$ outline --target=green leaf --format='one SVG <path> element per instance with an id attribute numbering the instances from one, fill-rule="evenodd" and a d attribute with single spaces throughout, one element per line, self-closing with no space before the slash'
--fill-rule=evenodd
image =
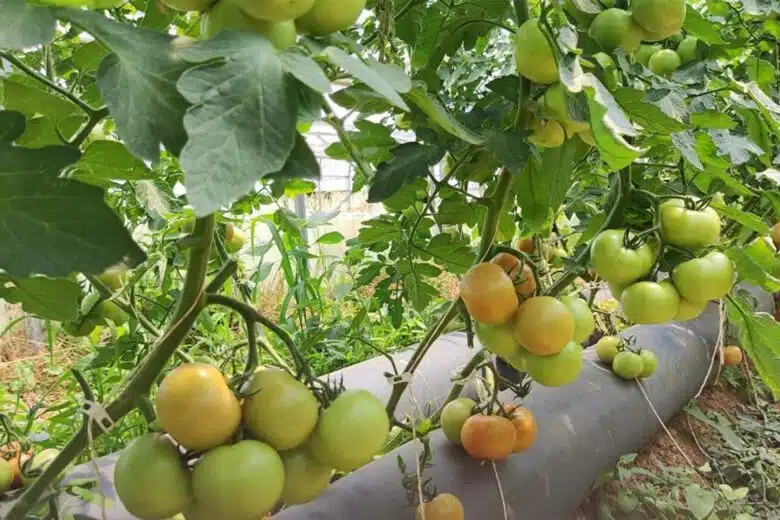
<path id="1" fill-rule="evenodd" d="M 24 311 L 44 319 L 49 319 L 57 321 L 71 321 L 78 317 L 79 304 L 82 294 L 80 287 L 77 283 L 65 278 L 32 277 L 28 278 L 13 278 L 0 273 L 0 297 L 10 303 L 21 304 Z"/>
<path id="2" fill-rule="evenodd" d="M 139 157 L 155 162 L 159 157 L 161 143 L 174 155 L 179 154 L 187 139 L 182 122 L 187 103 L 176 89 L 176 82 L 188 65 L 176 53 L 178 43 L 169 35 L 152 30 L 115 22 L 95 12 L 58 9 L 57 14 L 62 18 L 84 28 L 112 52 L 101 63 L 97 76 L 97 86 L 116 123 L 116 131 L 130 150 Z"/>
<path id="3" fill-rule="evenodd" d="M 643 127 L 649 132 L 654 133 L 669 134 L 682 131 L 686 129 L 686 125 L 679 121 L 668 116 L 657 106 L 651 103 L 644 101 L 644 94 L 642 91 L 630 88 L 621 88 L 616 91 L 613 94 L 617 102 L 630 118 Z"/>
<path id="4" fill-rule="evenodd" d="M 388 215 L 382 215 L 379 217 L 364 221 L 359 231 L 358 238 L 361 244 L 369 245 L 379 243 L 387 243 L 401 238 L 401 230 L 398 220 Z"/>
<path id="5" fill-rule="evenodd" d="M 280 54 L 280 59 L 285 71 L 291 74 L 297 79 L 315 91 L 326 94 L 330 92 L 331 88 L 330 82 L 328 78 L 317 63 L 309 57 L 296 50 L 292 50 Z"/>
<path id="6" fill-rule="evenodd" d="M 336 231 L 331 231 L 320 236 L 316 241 L 317 244 L 330 245 L 337 244 L 342 242 L 346 239 L 340 232 Z"/>
<path id="7" fill-rule="evenodd" d="M 135 181 L 154 178 L 153 172 L 139 159 L 133 155 L 120 142 L 104 140 L 92 142 L 87 148 L 80 160 L 73 167 L 73 177 L 83 182 L 100 185 L 104 184 L 107 179 Z"/>
<path id="8" fill-rule="evenodd" d="M 467 203 L 464 196 L 459 194 L 446 198 L 442 200 L 436 214 L 436 219 L 439 224 L 448 225 L 466 224 L 473 221 L 474 215 L 474 209 L 473 205 Z"/>
<path id="9" fill-rule="evenodd" d="M 78 160 L 79 150 L 67 147 L 49 147 L 33 150 L 0 144 L 0 219 L 5 229 L 14 231 L 0 234 L 0 267 L 15 277 L 26 277 L 32 274 L 40 274 L 53 277 L 63 277 L 73 272 L 100 273 L 110 266 L 122 262 L 133 268 L 145 259 L 144 253 L 134 242 L 118 217 L 105 203 L 101 189 L 68 179 L 58 178 L 62 169 Z"/>
<path id="10" fill-rule="evenodd" d="M 685 131 L 677 132 L 671 135 L 672 144 L 678 149 L 681 154 L 691 165 L 700 170 L 704 170 L 704 166 L 701 161 L 696 149 L 697 142 L 692 131 L 688 130 Z"/>
<path id="11" fill-rule="evenodd" d="M 636 132 L 624 113 L 611 94 L 592 73 L 588 73 L 583 76 L 583 83 L 591 118 L 591 129 L 602 158 L 614 169 L 624 168 L 645 151 L 628 143 L 622 136 L 635 136 Z"/>
<path id="12" fill-rule="evenodd" d="M 520 173 L 515 190 L 524 221 L 534 233 L 538 233 L 547 228 L 551 214 L 557 211 L 571 185 L 571 180 L 574 158 L 577 152 L 578 144 L 576 140 L 571 139 L 566 141 L 562 146 L 546 150 L 542 157 L 541 163 L 534 161 L 529 161 Z"/>
<path id="13" fill-rule="evenodd" d="M 469 241 L 464 237 L 456 238 L 446 232 L 433 237 L 424 248 L 426 252 L 432 256 L 435 262 L 446 270 L 454 274 L 463 274 L 472 266 L 476 258 L 476 256 L 470 245 Z"/>
<path id="14" fill-rule="evenodd" d="M 13 142 L 24 134 L 26 123 L 24 114 L 16 111 L 6 110 L 0 112 L 0 141 Z"/>
<path id="15" fill-rule="evenodd" d="M 710 205 L 721 214 L 737 222 L 743 226 L 762 235 L 766 235 L 769 234 L 769 227 L 758 216 L 724 204 L 720 204 L 714 201 Z"/>
<path id="16" fill-rule="evenodd" d="M 404 186 L 398 190 L 392 195 L 383 201 L 383 205 L 390 211 L 401 211 L 407 208 L 415 205 L 415 203 L 421 200 L 418 191 L 427 192 L 428 186 L 427 180 L 422 178 L 417 178 L 412 182 Z"/>
<path id="17" fill-rule="evenodd" d="M 30 117 L 40 114 L 48 117 L 56 123 L 75 115 L 79 116 L 80 120 L 86 119 L 85 114 L 74 104 L 59 95 L 55 95 L 35 86 L 10 79 L 5 79 L 1 82 L 3 86 L 3 104 L 6 109 L 21 112 Z"/>
<path id="18" fill-rule="evenodd" d="M 110 52 L 109 50 L 98 41 L 95 40 L 87 43 L 74 50 L 72 55 L 72 59 L 77 68 L 84 72 L 90 72 L 97 71 L 102 61 Z"/>
<path id="19" fill-rule="evenodd" d="M 689 510 L 697 520 L 703 520 L 710 516 L 715 506 L 715 497 L 713 493 L 707 490 L 702 489 L 698 484 L 691 484 L 686 486 L 684 491 L 686 504 Z"/>
<path id="20" fill-rule="evenodd" d="M 392 149 L 392 158 L 379 164 L 370 185 L 368 193 L 368 202 L 381 202 L 397 191 L 402 186 L 411 182 L 418 178 L 426 177 L 430 172 L 430 168 L 441 160 L 445 151 L 438 147 L 413 142 L 400 145 Z"/>
<path id="21" fill-rule="evenodd" d="M 223 31 L 212 39 L 200 42 L 182 51 L 182 56 L 189 61 L 206 63 L 186 71 L 179 81 L 179 90 L 193 105 L 188 109 L 184 122 L 189 138 L 181 156 L 188 199 L 197 215 L 208 215 L 251 191 L 258 180 L 283 168 L 295 145 L 297 92 L 292 79 L 285 76 L 279 56 L 267 39 L 250 33 Z"/>
<path id="22" fill-rule="evenodd" d="M 780 279 L 773 276 L 771 270 L 767 271 L 762 263 L 761 258 L 754 258 L 749 249 L 737 248 L 732 248 L 726 251 L 727 255 L 734 263 L 739 274 L 742 279 L 756 284 L 771 292 L 780 292 Z"/>
<path id="23" fill-rule="evenodd" d="M 728 43 L 719 35 L 722 33 L 722 25 L 712 23 L 706 19 L 694 9 L 688 6 L 683 27 L 685 28 L 687 34 L 698 38 L 709 45 L 724 45 Z"/>
<path id="24" fill-rule="evenodd" d="M 364 85 L 358 84 L 338 90 L 329 96 L 335 103 L 344 108 L 358 111 L 364 114 L 370 114 L 388 112 L 393 110 L 393 107 L 385 97 L 375 92 Z"/>
<path id="25" fill-rule="evenodd" d="M 380 76 L 395 90 L 400 93 L 407 93 L 412 87 L 412 82 L 408 75 L 399 67 L 388 63 L 382 63 L 369 56 L 365 58 L 368 66 L 372 69 Z"/>
<path id="26" fill-rule="evenodd" d="M 475 145 L 481 145 L 485 140 L 482 136 L 476 134 L 463 125 L 447 112 L 445 108 L 429 95 L 421 88 L 421 87 L 417 86 L 406 94 L 407 98 L 411 101 L 435 123 L 445 131 L 458 138 L 466 142 Z"/>
<path id="27" fill-rule="evenodd" d="M 375 70 L 367 65 L 359 59 L 346 53 L 341 49 L 334 47 L 327 47 L 324 51 L 324 55 L 335 65 L 343 69 L 355 78 L 364 83 L 383 96 L 394 105 L 404 110 L 408 111 L 409 107 L 400 96 L 396 90 Z"/>
<path id="28" fill-rule="evenodd" d="M 296 133 L 295 144 L 281 171 L 267 175 L 270 179 L 293 179 L 297 178 L 308 179 L 316 179 L 321 176 L 320 165 L 305 139 L 300 133 Z"/>
<path id="29" fill-rule="evenodd" d="M 438 293 L 437 289 L 426 282 L 413 271 L 404 278 L 404 288 L 413 307 L 418 311 L 423 311 Z"/>
<path id="30" fill-rule="evenodd" d="M 0 48 L 15 49 L 20 50 L 48 43 L 53 39 L 56 21 L 50 9 L 31 6 L 23 0 L 3 0 L 0 4 Z"/>
<path id="31" fill-rule="evenodd" d="M 700 112 L 693 112 L 690 119 L 692 126 L 700 128 L 729 129 L 736 128 L 737 124 L 729 115 L 716 110 L 707 110 Z"/>
<path id="32" fill-rule="evenodd" d="M 740 344 L 750 357 L 763 381 L 772 392 L 776 400 L 780 395 L 780 325 L 770 314 L 752 312 L 745 298 L 727 298 L 726 305 L 728 321 L 737 328 Z"/>
<path id="33" fill-rule="evenodd" d="M 495 158 L 502 163 L 505 167 L 514 172 L 519 172 L 523 170 L 530 155 L 531 151 L 526 141 L 527 134 L 522 132 L 508 131 L 501 132 L 497 131 L 488 131 L 486 134 L 486 140 L 485 145 L 492 153 Z"/>
<path id="34" fill-rule="evenodd" d="M 763 155 L 763 150 L 756 144 L 747 137 L 729 132 L 725 130 L 712 130 L 709 132 L 718 150 L 718 154 L 722 156 L 727 155 L 731 163 L 736 166 L 743 164 L 751 159 L 751 154 L 759 156 Z"/>

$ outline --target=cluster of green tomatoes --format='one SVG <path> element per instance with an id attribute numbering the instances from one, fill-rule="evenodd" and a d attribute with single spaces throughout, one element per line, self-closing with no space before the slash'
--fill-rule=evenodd
<path id="1" fill-rule="evenodd" d="M 596 343 L 595 348 L 598 359 L 605 364 L 610 365 L 613 372 L 620 377 L 625 379 L 648 378 L 656 372 L 658 365 L 658 359 L 652 351 L 644 348 L 637 351 L 630 348 L 624 340 L 617 336 L 604 336 Z"/>

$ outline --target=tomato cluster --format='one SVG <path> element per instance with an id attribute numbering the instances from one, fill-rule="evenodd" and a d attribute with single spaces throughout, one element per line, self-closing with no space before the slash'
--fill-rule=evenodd
<path id="1" fill-rule="evenodd" d="M 600 361 L 611 366 L 613 372 L 623 379 L 648 378 L 655 374 L 658 364 L 657 358 L 653 352 L 647 349 L 641 349 L 637 352 L 632 351 L 621 338 L 616 336 L 604 336 L 595 344 L 595 350 Z"/>
<path id="2" fill-rule="evenodd" d="M 466 273 L 460 283 L 460 296 L 474 322 L 474 329 L 481 344 L 494 354 L 502 358 L 519 371 L 528 372 L 535 381 L 546 386 L 560 386 L 576 380 L 582 366 L 582 348 L 580 343 L 592 333 L 595 326 L 592 314 L 586 303 L 574 295 L 561 300 L 547 296 L 535 296 L 537 285 L 531 267 L 511 254 L 499 253 L 491 261 L 477 264 Z"/>
<path id="3" fill-rule="evenodd" d="M 672 270 L 670 280 L 657 281 L 651 276 L 657 255 L 658 244 L 640 239 L 631 231 L 620 229 L 606 230 L 595 237 L 590 246 L 590 260 L 592 268 L 603 279 L 608 282 L 613 295 L 620 300 L 623 312 L 630 323 L 653 324 L 694 319 L 703 311 L 708 301 L 721 298 L 728 293 L 733 283 L 734 267 L 729 258 L 720 251 L 709 249 L 718 243 L 721 224 L 717 214 L 711 207 L 701 207 L 701 202 L 694 199 L 672 198 L 659 205 L 660 236 L 665 244 L 688 252 L 694 257 L 680 263 Z"/>
<path id="4" fill-rule="evenodd" d="M 18 442 L 14 441 L 0 447 L 0 495 L 10 490 L 28 486 L 42 473 L 59 454 L 59 450 L 51 448 L 44 449 L 34 454 L 32 448 L 24 449 Z"/>
<path id="5" fill-rule="evenodd" d="M 159 388 L 155 403 L 158 423 L 168 435 L 149 433 L 137 439 L 120 456 L 115 469 L 115 485 L 119 498 L 130 513 L 144 520 L 161 520 L 182 512 L 188 520 L 208 519 L 255 520 L 269 512 L 279 503 L 291 505 L 309 502 L 321 494 L 330 482 L 334 470 L 350 471 L 370 462 L 385 442 L 390 426 L 383 404 L 372 394 L 363 390 L 347 390 L 339 395 L 323 411 L 313 391 L 285 371 L 275 368 L 263 368 L 257 371 L 241 390 L 243 402 L 231 391 L 223 375 L 216 368 L 200 363 L 188 363 L 178 367 L 165 377 Z"/>
<path id="6" fill-rule="evenodd" d="M 450 402 L 443 408 L 441 417 L 442 429 L 448 440 L 462 447 L 472 457 L 479 460 L 504 460 L 514 453 L 519 453 L 529 448 L 534 442 L 537 436 L 538 426 L 532 413 L 526 408 L 513 404 L 505 404 L 500 414 L 479 414 L 477 403 L 469 398 L 461 397 Z"/>

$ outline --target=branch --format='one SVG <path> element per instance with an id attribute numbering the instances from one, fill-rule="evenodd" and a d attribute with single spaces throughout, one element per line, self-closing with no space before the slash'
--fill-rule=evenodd
<path id="1" fill-rule="evenodd" d="M 365 177 L 366 179 L 370 179 L 374 176 L 371 167 L 367 164 L 347 133 L 343 125 L 343 121 L 336 117 L 327 100 L 323 99 L 322 107 L 326 115 L 325 121 L 336 130 L 339 139 L 345 147 L 348 153 L 355 163 L 357 167 Z"/>
<path id="2" fill-rule="evenodd" d="M 182 292 L 173 318 L 166 331 L 156 342 L 131 376 L 125 389 L 105 407 L 107 413 L 114 421 L 118 421 L 134 409 L 138 398 L 147 394 L 152 385 L 191 328 L 204 305 L 203 290 L 214 227 L 214 215 L 196 220 L 194 235 L 200 237 L 200 243 L 190 251 L 188 268 Z M 36 480 L 27 488 L 10 510 L 5 520 L 23 520 L 37 503 L 42 494 L 56 478 L 86 447 L 90 438 L 97 438 L 104 433 L 102 429 L 91 423 L 81 427 L 59 454 Z"/>
<path id="3" fill-rule="evenodd" d="M 109 110 L 105 106 L 90 113 L 89 119 L 78 133 L 68 144 L 75 147 L 80 146 L 86 139 L 97 124 L 103 119 L 109 115 Z"/>

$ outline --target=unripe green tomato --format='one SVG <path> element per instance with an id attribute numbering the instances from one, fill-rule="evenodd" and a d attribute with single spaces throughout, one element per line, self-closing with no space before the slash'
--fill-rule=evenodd
<path id="1" fill-rule="evenodd" d="M 15 476 L 15 472 L 13 467 L 4 459 L 0 458 L 0 495 L 4 493 L 10 489 L 14 481 Z"/>
<path id="2" fill-rule="evenodd" d="M 462 427 L 466 420 L 473 415 L 476 406 L 476 402 L 469 398 L 461 397 L 447 403 L 442 411 L 441 422 L 443 432 L 448 440 L 457 445 L 462 445 L 461 436 Z"/>
<path id="3" fill-rule="evenodd" d="M 649 66 L 649 61 L 653 54 L 654 54 L 663 48 L 659 45 L 646 45 L 644 44 L 639 46 L 637 50 L 634 52 L 633 57 L 634 61 L 643 65 L 646 67 Z"/>
<path id="4" fill-rule="evenodd" d="M 604 336 L 596 343 L 595 348 L 598 359 L 602 362 L 610 365 L 619 352 L 618 348 L 621 340 L 618 336 Z"/>
<path id="5" fill-rule="evenodd" d="M 698 38 L 692 36 L 688 36 L 677 46 L 677 52 L 680 57 L 682 64 L 687 64 L 697 59 L 697 52 Z"/>
<path id="6" fill-rule="evenodd" d="M 563 126 L 557 121 L 551 120 L 543 122 L 538 122 L 532 126 L 533 132 L 528 140 L 539 147 L 554 148 L 561 146 L 564 142 L 566 137 Z"/>
<path id="7" fill-rule="evenodd" d="M 639 377 L 642 373 L 643 369 L 643 362 L 641 356 L 635 353 L 627 351 L 624 351 L 617 354 L 613 360 L 612 367 L 614 373 L 620 377 L 626 379 L 631 379 Z"/>
<path id="8" fill-rule="evenodd" d="M 210 38 L 225 29 L 256 33 L 266 37 L 278 50 L 284 50 L 295 44 L 297 36 L 295 24 L 292 20 L 276 22 L 269 22 L 253 18 L 245 13 L 236 5 L 227 0 L 222 0 L 201 17 L 201 33 L 205 38 Z"/>
<path id="9" fill-rule="evenodd" d="M 554 55 L 544 34 L 539 25 L 539 20 L 531 19 L 523 23 L 514 35 L 515 64 L 518 73 L 536 83 L 543 84 L 552 84 L 559 80 L 558 70 Z"/>
<path id="10" fill-rule="evenodd" d="M 481 323 L 474 320 L 474 327 L 476 336 L 480 344 L 494 354 L 504 358 L 511 356 L 516 352 L 522 348 L 516 343 L 511 322 L 506 324 L 492 325 Z"/>
<path id="11" fill-rule="evenodd" d="M 344 30 L 355 24 L 366 4 L 366 0 L 316 0 L 312 8 L 294 21 L 299 33 L 317 36 L 323 36 L 335 32 Z"/>
<path id="12" fill-rule="evenodd" d="M 646 378 L 652 376 L 656 372 L 658 364 L 658 360 L 654 353 L 649 350 L 644 349 L 640 351 L 640 357 L 642 361 L 642 371 L 639 377 Z"/>
<path id="13" fill-rule="evenodd" d="M 662 49 L 652 55 L 649 61 L 649 69 L 655 74 L 662 76 L 669 76 L 680 67 L 681 63 L 680 56 L 675 51 L 668 49 Z"/>
<path id="14" fill-rule="evenodd" d="M 611 52 L 622 46 L 626 52 L 631 52 L 635 50 L 641 42 L 644 32 L 633 20 L 630 13 L 622 9 L 614 8 L 609 8 L 599 13 L 593 20 L 590 25 L 589 32 L 590 36 L 599 44 L 604 51 Z"/>

